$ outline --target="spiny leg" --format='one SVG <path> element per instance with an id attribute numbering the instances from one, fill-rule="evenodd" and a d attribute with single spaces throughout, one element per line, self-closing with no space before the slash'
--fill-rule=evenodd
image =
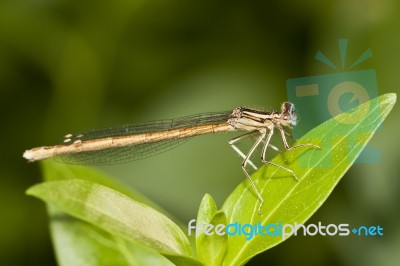
<path id="1" fill-rule="evenodd" d="M 270 129 L 270 133 L 266 136 L 265 144 L 262 151 L 262 155 L 261 159 L 263 163 L 265 163 L 269 164 L 286 171 L 292 174 L 296 181 L 300 181 L 299 180 L 294 171 L 290 169 L 274 163 L 266 160 L 266 151 L 270 141 L 273 133 L 273 129 Z M 285 135 L 289 135 L 288 134 L 281 126 L 276 126 L 279 130 L 281 135 L 282 141 L 286 150 L 292 150 L 298 148 L 305 147 L 310 146 L 308 147 L 313 147 L 319 149 L 321 148 L 317 145 L 310 143 L 305 143 L 297 145 L 291 147 L 289 146 Z"/>
<path id="2" fill-rule="evenodd" d="M 250 162 L 250 158 L 251 156 L 254 152 L 257 147 L 262 141 L 265 136 L 266 133 L 267 132 L 263 131 L 258 139 L 256 141 L 244 159 L 244 160 L 242 163 L 242 169 L 245 174 L 247 178 L 250 182 L 253 189 L 257 196 L 260 201 L 260 205 L 258 209 L 258 213 L 261 214 L 261 209 L 263 205 L 264 201 L 260 193 L 256 187 L 253 181 L 248 173 L 246 169 L 247 164 Z"/>
<path id="3" fill-rule="evenodd" d="M 274 150 L 278 152 L 280 152 L 280 149 L 274 145 L 270 143 L 268 143 L 267 146 L 272 148 Z M 262 144 L 263 142 L 265 146 L 266 142 L 267 144 L 266 140 L 263 139 Z"/>
<path id="4" fill-rule="evenodd" d="M 262 150 L 261 158 L 262 162 L 276 167 L 280 169 L 284 170 L 292 174 L 294 178 L 298 181 L 299 181 L 294 171 L 290 169 L 274 163 L 266 160 L 266 152 L 273 134 L 273 128 L 271 128 L 267 136 L 266 135 L 265 143 Z M 286 139 L 285 140 L 286 142 Z"/>
<path id="5" fill-rule="evenodd" d="M 254 135 L 260 134 L 258 133 L 260 132 L 256 130 L 239 136 L 229 141 L 229 143 L 236 153 L 242 157 L 244 160 L 246 157 L 246 155 L 235 145 L 233 144 L 240 140 L 246 137 L 251 137 Z M 270 147 L 274 150 L 278 152 L 280 151 L 279 148 L 278 148 L 270 143 L 265 144 Z M 248 163 L 252 166 L 254 170 L 257 170 L 259 168 L 249 159 Z M 267 142 L 263 138 L 262 142 L 265 143 Z"/>
<path id="6" fill-rule="evenodd" d="M 304 143 L 300 144 L 290 147 L 289 146 L 285 136 L 285 132 L 287 134 L 281 126 L 277 126 L 280 132 L 283 143 L 286 150 L 292 150 L 297 148 L 306 147 L 313 147 L 317 149 L 319 149 L 321 148 L 317 145 L 310 143 Z"/>
<path id="7" fill-rule="evenodd" d="M 241 135 L 233 139 L 228 142 L 234 150 L 236 152 L 244 159 L 246 159 L 246 155 L 235 145 L 233 144 L 240 140 L 246 137 L 251 137 L 251 136 L 259 134 L 259 131 L 251 131 L 251 132 Z M 248 158 L 248 163 L 252 166 L 254 170 L 256 170 L 258 169 L 253 162 L 249 159 Z"/>

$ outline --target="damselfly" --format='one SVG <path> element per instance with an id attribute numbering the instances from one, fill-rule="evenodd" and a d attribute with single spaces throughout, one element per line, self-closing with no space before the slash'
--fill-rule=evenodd
<path id="1" fill-rule="evenodd" d="M 268 164 L 289 172 L 298 181 L 296 174 L 290 169 L 266 160 L 266 152 L 275 128 L 279 131 L 284 147 L 288 150 L 308 146 L 318 148 L 318 146 L 310 143 L 305 143 L 290 147 L 286 138 L 284 127 L 292 128 L 297 124 L 297 117 L 294 105 L 289 102 L 283 102 L 280 112 L 274 111 L 263 111 L 239 107 L 232 111 L 216 113 L 204 113 L 171 120 L 154 121 L 150 123 L 126 125 L 117 127 L 96 130 L 75 134 L 66 134 L 62 143 L 58 145 L 33 148 L 24 152 L 23 157 L 30 161 L 35 161 L 53 157 L 61 157 L 63 161 L 70 163 L 97 165 L 118 163 L 146 158 L 173 148 L 195 136 L 211 133 L 245 130 L 250 132 L 228 141 L 232 148 L 243 158 L 242 167 L 243 171 L 250 183 L 260 202 L 259 211 L 260 212 L 264 201 L 261 195 L 246 169 L 247 165 L 257 168 L 252 162 L 250 158 L 258 146 L 262 145 L 261 161 Z M 237 142 L 246 137 L 257 137 L 255 142 L 246 155 L 236 146 Z"/>

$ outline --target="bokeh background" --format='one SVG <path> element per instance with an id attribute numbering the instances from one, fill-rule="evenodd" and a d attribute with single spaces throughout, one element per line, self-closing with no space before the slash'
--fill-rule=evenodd
<path id="1" fill-rule="evenodd" d="M 315 52 L 321 50 L 333 60 L 339 62 L 337 39 L 348 38 L 350 60 L 354 59 L 369 47 L 375 54 L 358 69 L 376 69 L 380 94 L 400 91 L 400 4 L 397 0 L 281 1 L 240 1 L 206 0 L 200 1 L 162 0 L 86 0 L 0 0 L 0 110 L 1 114 L 0 191 L 1 216 L 0 231 L 0 265 L 56 265 L 49 234 L 44 203 L 23 194 L 28 187 L 41 181 L 39 163 L 28 164 L 21 156 L 26 148 L 57 143 L 66 133 L 107 126 L 177 117 L 201 112 L 229 110 L 237 106 L 276 108 L 286 99 L 286 79 L 335 72 L 314 59 Z M 250 261 L 248 265 L 400 265 L 400 225 L 399 204 L 400 200 L 399 149 L 399 108 L 395 108 L 371 142 L 381 151 L 381 162 L 374 164 L 357 164 L 352 167 L 326 202 L 308 222 L 315 222 L 357 225 L 381 225 L 384 229 L 384 237 L 294 237 Z M 210 193 L 220 206 L 229 194 L 244 178 L 240 168 L 240 158 L 233 153 L 226 142 L 236 134 L 198 137 L 169 152 L 145 160 L 101 168 L 141 192 L 185 223 L 195 217 L 201 199 L 205 193 Z"/>

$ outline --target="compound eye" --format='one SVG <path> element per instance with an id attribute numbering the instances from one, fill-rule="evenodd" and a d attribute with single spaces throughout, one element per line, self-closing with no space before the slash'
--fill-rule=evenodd
<path id="1" fill-rule="evenodd" d="M 284 102 L 281 107 L 281 109 L 282 113 L 286 113 L 291 114 L 295 111 L 294 104 L 290 102 Z"/>

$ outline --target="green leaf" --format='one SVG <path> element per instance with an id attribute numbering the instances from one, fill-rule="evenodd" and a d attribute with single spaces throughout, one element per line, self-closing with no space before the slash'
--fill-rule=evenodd
<path id="1" fill-rule="evenodd" d="M 186 229 L 186 225 L 174 217 L 155 203 L 137 191 L 133 189 L 130 185 L 117 182 L 114 178 L 94 168 L 85 166 L 68 164 L 58 162 L 52 159 L 48 159 L 40 162 L 43 174 L 43 179 L 47 181 L 79 179 L 85 180 L 100 184 L 108 187 L 121 193 L 126 195 L 135 200 L 143 203 L 155 209 L 169 217 L 182 228 Z"/>
<path id="2" fill-rule="evenodd" d="M 59 265 L 83 265 L 87 266 L 94 265 L 171 265 L 170 261 L 157 252 L 126 240 L 116 235 L 111 234 L 95 226 L 66 214 L 54 207 L 48 205 L 48 211 L 50 219 L 50 229 L 55 251 Z M 50 159 L 41 162 L 44 179 L 48 181 L 61 180 L 81 179 L 91 181 L 106 186 L 122 193 L 140 202 L 144 203 L 165 213 L 161 208 L 136 191 L 128 185 L 121 184 L 115 181 L 109 176 L 93 168 L 76 165 L 64 164 Z M 181 225 L 182 228 L 187 225 Z"/>
<path id="3" fill-rule="evenodd" d="M 44 181 L 68 180 L 75 179 L 80 179 L 89 181 L 106 186 L 124 194 L 131 198 L 143 203 L 165 214 L 167 212 L 157 205 L 138 192 L 134 190 L 131 186 L 125 184 L 121 184 L 117 182 L 111 177 L 93 168 L 85 166 L 75 165 L 62 163 L 55 161 L 57 160 L 50 159 L 41 161 L 41 166 L 43 174 Z M 177 219 L 174 219 L 174 222 L 177 222 Z"/>
<path id="4" fill-rule="evenodd" d="M 62 266 L 68 266 L 72 265 L 79 266 L 117 265 L 122 266 L 161 265 L 170 266 L 175 265 L 166 258 L 157 252 L 126 240 L 123 238 L 111 234 L 88 223 L 65 214 L 56 208 L 49 206 L 48 211 L 50 215 L 51 222 L 50 226 L 58 264 Z"/>
<path id="5" fill-rule="evenodd" d="M 201 264 L 191 256 L 191 249 L 187 238 L 177 225 L 164 215 L 145 205 L 119 192 L 102 185 L 85 180 L 71 179 L 72 180 L 51 181 L 36 185 L 27 190 L 27 194 L 35 196 L 56 207 L 66 213 L 97 226 L 110 234 L 142 245 L 161 253 L 176 264 L 197 265 Z"/>
<path id="6" fill-rule="evenodd" d="M 199 224 L 199 223 L 204 224 L 209 223 L 217 210 L 217 208 L 216 204 L 211 195 L 207 194 L 203 197 L 198 212 L 196 223 Z M 198 247 L 197 243 L 196 244 Z"/>
<path id="7" fill-rule="evenodd" d="M 196 245 L 198 258 L 207 265 L 221 265 L 226 251 L 227 235 L 220 235 L 216 234 L 217 231 L 224 232 L 225 227 L 218 229 L 222 225 L 226 225 L 226 217 L 223 211 L 217 211 L 216 205 L 214 201 L 210 195 L 206 194 L 203 199 L 200 205 L 196 222 L 196 227 L 202 229 L 196 237 Z M 206 235 L 205 231 L 208 230 L 205 225 L 209 224 L 213 226 L 210 231 L 213 234 L 207 233 Z M 218 226 L 218 228 L 214 227 Z"/>
<path id="8" fill-rule="evenodd" d="M 396 94 L 385 94 L 359 106 L 356 110 L 349 113 L 344 113 L 323 123 L 306 134 L 297 143 L 311 142 L 320 146 L 321 150 L 313 149 L 297 149 L 285 152 L 274 158 L 273 162 L 293 170 L 300 180 L 298 182 L 286 172 L 271 166 L 265 166 L 255 173 L 252 177 L 265 202 L 261 216 L 257 211 L 260 203 L 248 182 L 243 182 L 228 198 L 224 204 L 223 209 L 229 219 L 228 223 L 249 224 L 253 225 L 259 223 L 264 226 L 271 224 L 275 225 L 284 224 L 304 224 L 323 203 L 369 141 L 378 127 L 392 109 L 396 101 Z M 262 252 L 284 241 L 281 236 L 262 236 L 258 234 L 253 236 L 250 240 L 246 240 L 246 236 L 232 236 L 228 238 L 228 247 L 223 265 L 242 265 L 257 254 Z M 275 232 L 271 226 L 269 232 Z"/>

